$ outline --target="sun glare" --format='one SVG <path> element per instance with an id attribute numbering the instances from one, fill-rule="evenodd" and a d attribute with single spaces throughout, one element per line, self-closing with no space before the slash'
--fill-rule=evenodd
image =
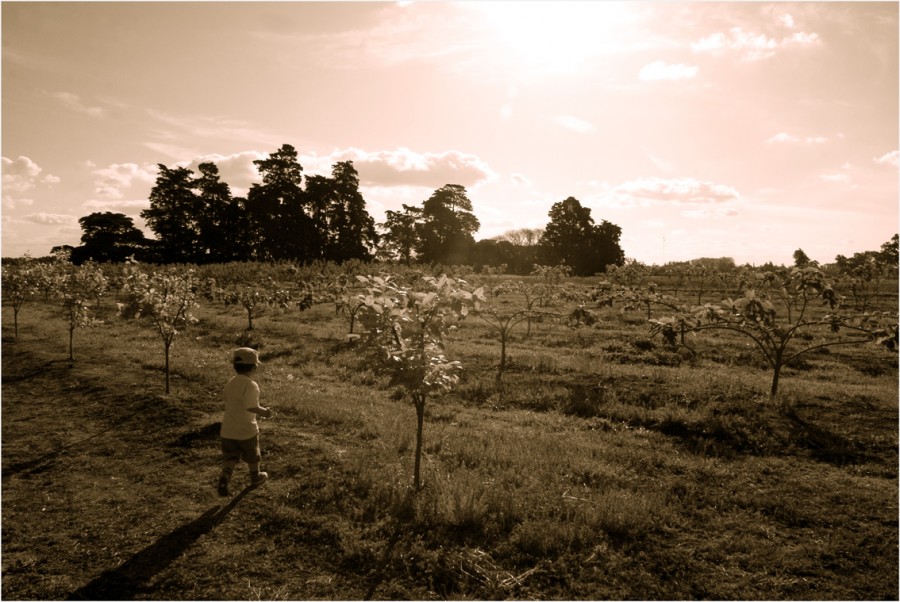
<path id="1" fill-rule="evenodd" d="M 619 34 L 624 24 L 633 19 L 634 14 L 628 2 L 592 2 L 580 1 L 539 2 L 518 1 L 514 2 L 478 2 L 472 4 L 483 14 L 498 49 L 507 54 L 510 61 L 530 71 L 545 74 L 576 74 L 590 58 L 616 51 L 620 44 Z"/>

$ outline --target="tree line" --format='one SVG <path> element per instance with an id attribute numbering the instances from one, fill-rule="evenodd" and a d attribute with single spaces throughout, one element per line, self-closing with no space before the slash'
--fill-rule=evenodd
<path id="1" fill-rule="evenodd" d="M 401 211 L 387 211 L 384 222 L 376 225 L 359 190 L 359 176 L 351 160 L 335 163 L 330 176 L 304 174 L 294 147 L 286 143 L 266 158 L 253 161 L 263 181 L 251 185 L 246 197 L 234 196 L 213 162 L 198 164 L 199 175 L 187 168 L 158 165 L 159 173 L 149 196 L 150 206 L 140 214 L 156 238 L 147 238 L 130 217 L 120 213 L 96 212 L 78 219 L 82 229 L 81 246 L 53 249 L 71 251 L 71 262 L 122 262 L 129 258 L 156 264 L 204 264 L 240 261 L 294 261 L 304 264 L 316 261 L 389 260 L 423 264 L 505 266 L 510 273 L 527 274 L 537 265 L 567 265 L 573 275 L 592 275 L 625 261 L 620 244 L 621 228 L 604 220 L 596 225 L 589 210 L 572 196 L 551 206 L 549 222 L 544 230 L 519 229 L 493 239 L 474 241 L 480 225 L 464 186 L 450 183 L 434 191 L 420 206 L 402 205 Z"/>

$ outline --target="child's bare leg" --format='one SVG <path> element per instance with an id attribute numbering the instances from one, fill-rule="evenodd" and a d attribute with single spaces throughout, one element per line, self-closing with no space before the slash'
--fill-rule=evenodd
<path id="1" fill-rule="evenodd" d="M 222 469 L 220 474 L 218 487 L 220 495 L 228 495 L 228 485 L 233 474 L 234 469 L 237 464 L 236 460 L 229 459 L 223 461 Z"/>
<path id="2" fill-rule="evenodd" d="M 254 485 L 260 484 L 268 479 L 268 474 L 259 470 L 259 463 L 252 463 L 248 465 L 251 479 L 251 483 Z"/>

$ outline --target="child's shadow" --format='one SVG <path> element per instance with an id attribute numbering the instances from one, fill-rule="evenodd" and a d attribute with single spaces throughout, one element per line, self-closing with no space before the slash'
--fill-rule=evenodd
<path id="1" fill-rule="evenodd" d="M 117 568 L 106 571 L 70 595 L 68 600 L 119 600 L 134 599 L 138 593 L 153 594 L 144 585 L 185 552 L 191 545 L 222 522 L 248 492 L 252 490 L 254 486 L 247 486 L 226 505 L 211 508 L 196 519 L 177 528 L 154 543 L 139 552 Z"/>

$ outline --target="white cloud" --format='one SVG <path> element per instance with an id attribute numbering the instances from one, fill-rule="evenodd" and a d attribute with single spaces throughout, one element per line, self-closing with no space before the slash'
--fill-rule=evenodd
<path id="1" fill-rule="evenodd" d="M 553 121 L 562 127 L 580 133 L 589 133 L 595 129 L 593 124 L 589 122 L 573 116 L 567 115 L 559 115 L 553 118 Z"/>
<path id="2" fill-rule="evenodd" d="M 59 183 L 59 178 L 49 174 L 41 176 L 42 168 L 29 158 L 24 156 L 20 156 L 14 160 L 2 156 L 2 185 L 4 198 L 13 198 L 40 185 L 51 185 Z"/>
<path id="3" fill-rule="evenodd" d="M 784 40 L 783 44 L 795 43 L 804 46 L 810 46 L 818 44 L 821 41 L 817 33 L 797 32 L 790 37 Z"/>
<path id="4" fill-rule="evenodd" d="M 720 56 L 726 52 L 734 52 L 739 54 L 744 61 L 754 61 L 766 59 L 774 56 L 779 49 L 789 45 L 812 46 L 821 42 L 817 33 L 797 32 L 779 41 L 762 33 L 754 33 L 746 31 L 739 27 L 732 27 L 727 34 L 718 31 L 691 44 L 692 51 L 696 53 L 709 53 Z"/>
<path id="5" fill-rule="evenodd" d="M 145 164 L 141 166 L 134 163 L 123 163 L 121 164 L 112 164 L 107 167 L 93 170 L 92 172 L 95 177 L 95 193 L 102 198 L 113 199 L 121 199 L 124 195 L 124 190 L 129 188 L 136 183 L 141 183 L 145 184 L 154 182 L 156 177 L 157 169 L 155 165 Z"/>
<path id="6" fill-rule="evenodd" d="M 849 184 L 851 183 L 851 179 L 849 175 L 845 173 L 836 173 L 832 174 L 824 174 L 819 177 L 826 182 Z"/>
<path id="7" fill-rule="evenodd" d="M 765 142 L 772 143 L 790 143 L 799 142 L 800 139 L 795 136 L 782 132 L 781 132 L 773 136 Z"/>
<path id="8" fill-rule="evenodd" d="M 62 214 L 54 214 L 42 212 L 25 215 L 22 220 L 37 224 L 46 225 L 70 225 L 77 224 L 78 218 L 72 215 Z"/>
<path id="9" fill-rule="evenodd" d="M 639 78 L 643 81 L 657 81 L 664 80 L 671 81 L 683 79 L 689 79 L 695 77 L 700 67 L 680 64 L 668 64 L 663 61 L 656 61 L 644 66 L 639 73 Z"/>
<path id="10" fill-rule="evenodd" d="M 724 218 L 735 217 L 740 215 L 736 208 L 727 207 L 725 208 L 717 208 L 713 210 L 705 209 L 683 211 L 682 215 L 687 218 Z"/>
<path id="11" fill-rule="evenodd" d="M 741 195 L 731 186 L 699 181 L 691 178 L 669 179 L 650 177 L 630 181 L 619 185 L 611 191 L 612 200 L 628 204 L 647 205 L 655 202 L 666 203 L 691 204 L 700 204 L 721 203 L 739 200 Z"/>
<path id="12" fill-rule="evenodd" d="M 900 166 L 900 151 L 895 150 L 885 154 L 878 158 L 873 158 L 873 162 L 884 165 L 890 165 L 896 167 Z"/>
<path id="13" fill-rule="evenodd" d="M 783 132 L 777 134 L 766 140 L 767 143 L 795 143 L 818 144 L 823 144 L 828 142 L 828 138 L 821 136 L 813 136 L 801 137 Z"/>
<path id="14" fill-rule="evenodd" d="M 220 180 L 228 184 L 234 196 L 245 196 L 252 184 L 261 182 L 261 177 L 253 161 L 267 158 L 269 154 L 258 151 L 250 150 L 227 155 L 211 154 L 196 156 L 188 163 L 179 163 L 178 165 L 188 167 L 199 177 L 199 164 L 204 163 L 214 163 L 219 171 Z M 298 156 L 298 161 L 306 170 L 307 164 Z"/>
<path id="15" fill-rule="evenodd" d="M 785 13 L 778 16 L 778 22 L 782 25 L 790 29 L 794 28 L 794 22 L 793 17 L 789 14 Z"/>
<path id="16" fill-rule="evenodd" d="M 475 155 L 454 150 L 437 153 L 421 153 L 405 148 L 399 148 L 395 150 L 369 152 L 355 147 L 342 150 L 336 150 L 326 157 L 320 158 L 328 161 L 328 174 L 333 164 L 340 161 L 352 161 L 359 174 L 361 184 L 369 186 L 421 186 L 438 188 L 447 184 L 456 184 L 469 187 L 497 178 L 490 166 Z"/>

